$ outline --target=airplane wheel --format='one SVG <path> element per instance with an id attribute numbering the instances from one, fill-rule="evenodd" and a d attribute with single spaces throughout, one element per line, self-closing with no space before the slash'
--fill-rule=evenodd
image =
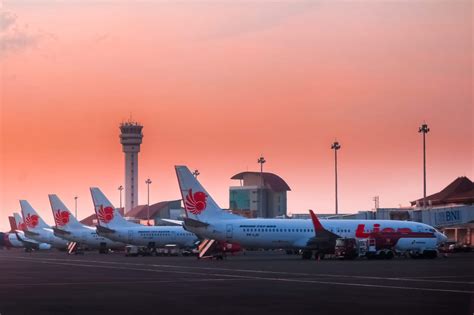
<path id="1" fill-rule="evenodd" d="M 392 259 L 394 256 L 393 251 L 388 251 L 386 254 L 386 259 Z"/>

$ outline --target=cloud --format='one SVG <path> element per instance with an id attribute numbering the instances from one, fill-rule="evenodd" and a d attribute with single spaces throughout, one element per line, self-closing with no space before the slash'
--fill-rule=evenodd
<path id="1" fill-rule="evenodd" d="M 22 51 L 29 48 L 36 46 L 41 36 L 40 34 L 33 32 L 29 30 L 28 26 L 18 24 L 17 16 L 9 12 L 0 12 L 0 56 L 2 56 L 11 53 Z"/>

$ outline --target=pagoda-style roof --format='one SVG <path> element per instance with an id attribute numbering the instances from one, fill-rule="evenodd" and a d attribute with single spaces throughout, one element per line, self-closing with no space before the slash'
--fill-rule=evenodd
<path id="1" fill-rule="evenodd" d="M 474 204 L 474 184 L 469 178 L 465 177 L 459 177 L 439 192 L 426 197 L 426 202 L 432 205 L 441 205 L 457 203 L 464 204 Z M 423 204 L 423 198 L 419 199 L 411 202 L 412 205 L 419 204 Z"/>

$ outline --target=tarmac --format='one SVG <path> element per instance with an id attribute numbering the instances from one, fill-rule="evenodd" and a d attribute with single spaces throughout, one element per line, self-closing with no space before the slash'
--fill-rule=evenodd
<path id="1" fill-rule="evenodd" d="M 198 260 L 194 257 L 126 257 L 121 253 L 102 254 L 87 252 L 83 255 L 71 255 L 55 251 L 26 253 L 19 250 L 0 250 L 0 314 L 186 314 L 237 314 L 241 315 L 258 314 L 415 314 L 474 314 L 474 253 L 453 254 L 449 257 L 430 260 L 420 259 L 367 260 L 341 261 L 336 260 L 306 261 L 297 256 L 287 255 L 282 252 L 248 252 L 219 261 L 213 260 Z"/>

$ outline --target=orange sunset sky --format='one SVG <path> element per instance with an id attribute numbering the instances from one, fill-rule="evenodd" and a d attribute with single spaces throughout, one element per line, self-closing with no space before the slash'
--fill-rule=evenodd
<path id="1" fill-rule="evenodd" d="M 3 1 L 1 14 L 0 155 L 0 229 L 8 230 L 7 215 L 20 209 L 18 199 L 27 199 L 43 215 L 47 222 L 52 223 L 47 193 L 57 193 L 73 210 L 75 194 L 79 196 L 79 219 L 93 212 L 89 186 L 99 186 L 118 207 L 118 186 L 123 184 L 124 172 L 118 125 L 130 116 L 144 124 L 144 139 L 139 159 L 139 202 L 146 203 L 146 177 L 152 178 L 151 197 L 152 202 L 180 198 L 173 165 L 185 164 L 200 171 L 200 180 L 221 206 L 228 207 L 228 186 L 239 184 L 229 178 L 240 171 L 258 169 L 257 159 L 261 153 L 266 159 L 265 170 L 279 174 L 293 189 L 288 195 L 288 212 L 301 213 L 311 208 L 322 214 L 334 211 L 334 160 L 330 146 L 336 137 L 343 147 L 339 152 L 339 210 L 344 213 L 372 209 L 374 196 L 379 195 L 381 207 L 398 207 L 422 196 L 422 139 L 417 128 L 426 120 L 431 130 L 427 137 L 427 162 L 428 194 L 436 192 L 460 175 L 473 179 L 473 1 L 468 1 L 237 1 L 64 1 Z"/>

